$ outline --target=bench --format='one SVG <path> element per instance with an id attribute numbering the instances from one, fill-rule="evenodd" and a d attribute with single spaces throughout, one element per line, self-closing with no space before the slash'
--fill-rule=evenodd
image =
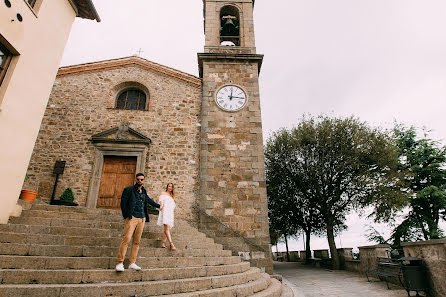
<path id="1" fill-rule="evenodd" d="M 384 261 L 379 261 L 376 269 L 374 269 L 366 271 L 366 273 L 367 279 L 370 283 L 369 274 L 375 274 L 380 280 L 384 280 L 386 283 L 388 289 L 390 289 L 390 287 L 388 283 L 389 278 L 398 278 L 399 281 L 402 286 L 403 284 L 401 279 L 402 275 L 402 271 L 401 267 L 402 267 L 401 263 L 397 263 L 393 262 L 389 259 Z"/>

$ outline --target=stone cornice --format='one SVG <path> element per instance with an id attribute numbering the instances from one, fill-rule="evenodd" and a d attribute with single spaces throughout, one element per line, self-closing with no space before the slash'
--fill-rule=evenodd
<path id="1" fill-rule="evenodd" d="M 202 73 L 203 63 L 204 60 L 213 61 L 224 61 L 222 60 L 231 61 L 245 62 L 247 61 L 258 64 L 258 72 L 260 73 L 264 55 L 258 54 L 246 54 L 223 52 L 218 53 L 198 53 L 198 58 L 200 77 L 202 77 Z"/>
<path id="2" fill-rule="evenodd" d="M 185 73 L 175 69 L 152 62 L 136 56 L 121 58 L 90 63 L 61 67 L 57 73 L 57 77 L 61 77 L 71 75 L 82 74 L 88 72 L 98 72 L 130 66 L 137 66 L 181 80 L 186 82 L 198 88 L 201 88 L 201 79 L 193 75 Z"/>
<path id="3" fill-rule="evenodd" d="M 401 246 L 410 246 L 427 245 L 434 245 L 439 244 L 446 245 L 446 239 L 436 239 L 432 240 L 423 241 L 409 242 L 403 242 L 402 241 Z"/>

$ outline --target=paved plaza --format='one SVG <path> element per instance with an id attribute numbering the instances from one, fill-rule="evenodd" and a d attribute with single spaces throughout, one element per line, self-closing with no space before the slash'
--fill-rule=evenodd
<path id="1" fill-rule="evenodd" d="M 402 288 L 396 285 L 390 284 L 392 290 L 388 290 L 384 281 L 375 280 L 368 282 L 365 276 L 355 273 L 342 270 L 338 271 L 303 265 L 300 263 L 274 262 L 274 272 L 283 276 L 283 282 L 289 286 L 293 290 L 295 297 L 319 297 L 323 296 L 338 297 L 356 297 L 360 296 L 369 297 L 407 297 L 406 291 Z M 415 296 L 415 292 L 411 292 L 411 296 Z"/>

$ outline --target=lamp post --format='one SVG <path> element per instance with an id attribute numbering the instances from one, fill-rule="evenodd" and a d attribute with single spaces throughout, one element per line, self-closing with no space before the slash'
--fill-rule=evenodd
<path id="1" fill-rule="evenodd" d="M 52 193 L 50 203 L 52 205 L 54 205 L 54 198 L 58 181 L 59 175 L 62 174 L 63 174 L 66 162 L 67 161 L 57 160 L 54 166 L 53 173 L 54 174 L 56 175 L 55 182 Z"/>

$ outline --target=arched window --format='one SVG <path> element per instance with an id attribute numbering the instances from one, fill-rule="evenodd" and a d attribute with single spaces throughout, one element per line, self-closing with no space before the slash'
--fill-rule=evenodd
<path id="1" fill-rule="evenodd" d="M 238 10 L 235 6 L 229 5 L 225 5 L 220 11 L 220 45 L 227 45 L 240 46 L 240 15 Z"/>
<path id="2" fill-rule="evenodd" d="M 116 108 L 118 109 L 137 110 L 145 110 L 146 108 L 146 94 L 142 91 L 138 89 L 132 88 L 131 89 L 127 89 L 120 93 L 120 94 L 117 99 L 116 104 Z"/>

